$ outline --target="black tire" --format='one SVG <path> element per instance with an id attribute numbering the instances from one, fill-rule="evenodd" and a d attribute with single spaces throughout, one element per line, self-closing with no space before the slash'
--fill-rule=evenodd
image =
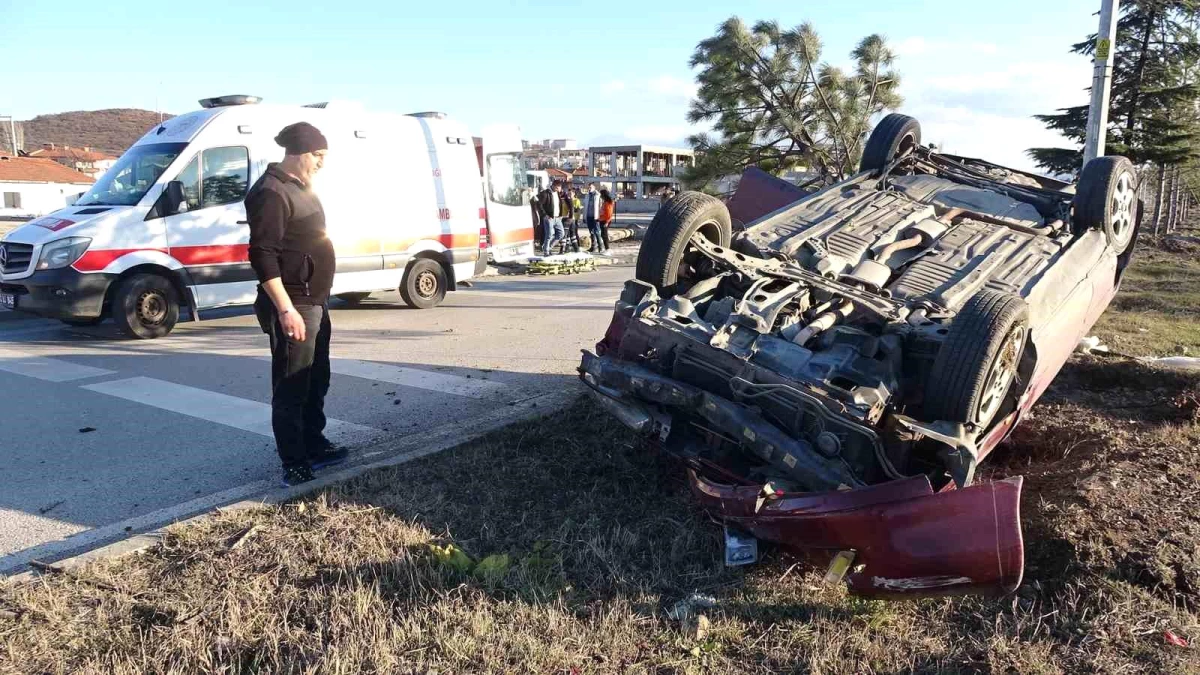
<path id="1" fill-rule="evenodd" d="M 370 297 L 372 293 L 364 292 L 356 292 L 352 293 L 347 293 L 339 294 L 334 296 L 350 305 L 357 305 Z"/>
<path id="2" fill-rule="evenodd" d="M 436 261 L 426 258 L 419 258 L 409 265 L 399 289 L 402 297 L 406 304 L 415 309 L 428 309 L 437 306 L 445 297 L 448 287 L 448 279 L 444 267 Z"/>
<path id="3" fill-rule="evenodd" d="M 74 319 L 60 319 L 60 322 L 68 326 L 75 327 L 88 327 L 100 324 L 104 319 L 102 316 L 101 317 Z"/>
<path id="4" fill-rule="evenodd" d="M 1016 377 L 1028 335 L 1028 305 L 1020 296 L 984 289 L 967 301 L 955 318 L 934 362 L 925 390 L 924 414 L 929 421 L 942 420 L 970 424 L 982 429 L 993 421 Z"/>
<path id="5" fill-rule="evenodd" d="M 1073 231 L 1079 235 L 1091 229 L 1102 229 L 1110 245 L 1119 253 L 1126 251 L 1134 242 L 1138 218 L 1137 175 L 1131 160 L 1120 156 L 1107 156 L 1094 159 L 1084 167 L 1079 180 L 1074 201 Z"/>
<path id="6" fill-rule="evenodd" d="M 883 118 L 876 126 L 868 138 L 860 164 L 860 171 L 879 171 L 903 152 L 921 145 L 921 130 L 919 122 L 914 118 L 898 113 L 892 113 Z"/>
<path id="7" fill-rule="evenodd" d="M 659 208 L 643 238 L 636 265 L 636 277 L 640 280 L 654 285 L 664 296 L 673 294 L 680 282 L 680 267 L 686 265 L 685 257 L 690 239 L 698 233 L 713 243 L 728 248 L 732 238 L 732 227 L 729 213 L 724 203 L 704 193 L 688 191 L 671 198 Z"/>
<path id="8" fill-rule="evenodd" d="M 142 273 L 130 277 L 120 282 L 113 296 L 111 313 L 119 331 L 127 336 L 139 339 L 154 339 L 168 335 L 178 321 L 180 310 L 178 293 L 169 279 L 156 274 Z"/>

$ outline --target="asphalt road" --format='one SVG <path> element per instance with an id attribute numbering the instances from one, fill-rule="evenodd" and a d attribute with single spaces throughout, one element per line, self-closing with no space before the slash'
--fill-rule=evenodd
<path id="1" fill-rule="evenodd" d="M 115 532 L 144 530 L 278 484 L 279 469 L 269 425 L 269 368 L 266 340 L 249 311 L 235 309 L 198 323 L 181 323 L 169 337 L 153 341 L 121 340 L 110 322 L 91 328 L 70 328 L 53 321 L 0 311 L 0 573 L 90 542 L 99 543 Z M 542 277 L 491 276 L 450 294 L 442 307 L 425 311 L 407 310 L 396 293 L 379 294 L 358 307 L 332 306 L 334 375 L 327 407 L 330 437 L 361 450 L 352 458 L 363 463 L 380 459 L 388 439 L 409 439 L 485 416 L 516 402 L 578 384 L 574 374 L 581 348 L 591 347 L 604 332 L 623 281 L 633 273 L 627 264 L 579 275 Z"/>

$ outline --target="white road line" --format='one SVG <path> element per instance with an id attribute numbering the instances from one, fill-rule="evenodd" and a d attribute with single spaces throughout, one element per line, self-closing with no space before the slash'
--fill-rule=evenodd
<path id="1" fill-rule="evenodd" d="M 273 436 L 271 425 L 271 405 L 260 402 L 146 377 L 136 377 L 84 386 L 85 389 L 269 437 Z M 348 443 L 382 435 L 382 431 L 369 427 L 329 418 L 325 433 L 335 442 Z"/>
<path id="2" fill-rule="evenodd" d="M 480 399 L 494 396 L 506 387 L 503 383 L 474 377 L 469 378 L 464 376 L 361 360 L 334 358 L 331 362 L 331 372 L 341 375 L 351 376 L 426 390 Z M 270 357 L 260 355 L 256 359 L 269 362 Z"/>
<path id="3" fill-rule="evenodd" d="M 115 374 L 114 371 L 80 365 L 60 360 L 28 355 L 16 355 L 0 353 L 0 370 L 24 376 L 52 382 L 65 382 Z M 9 351 L 5 347 L 2 351 Z"/>

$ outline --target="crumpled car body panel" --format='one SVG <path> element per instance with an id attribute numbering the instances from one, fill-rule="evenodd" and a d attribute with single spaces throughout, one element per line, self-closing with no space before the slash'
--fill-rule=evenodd
<path id="1" fill-rule="evenodd" d="M 854 568 L 846 578 L 852 593 L 874 597 L 898 597 L 967 594 L 1002 595 L 1014 591 L 1022 581 L 1024 552 L 1019 513 L 1022 481 L 1020 477 L 934 493 L 927 478 L 920 476 L 858 489 L 827 493 L 788 495 L 766 501 L 756 510 L 760 495 L 759 487 L 722 485 L 707 479 L 691 469 L 689 479 L 694 495 L 711 514 L 746 530 L 761 539 L 801 551 L 855 551 Z"/>

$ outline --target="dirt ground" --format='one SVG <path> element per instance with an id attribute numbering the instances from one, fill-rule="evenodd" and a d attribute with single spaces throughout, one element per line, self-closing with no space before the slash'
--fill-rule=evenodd
<path id="1" fill-rule="evenodd" d="M 161 549 L 71 573 L 43 575 L 35 584 L 0 584 L 0 673 L 280 672 L 303 673 L 547 672 L 850 672 L 1200 673 L 1195 641 L 1200 641 L 1200 522 L 1195 495 L 1200 465 L 1200 374 L 1155 369 L 1123 357 L 1074 358 L 1011 441 L 984 463 L 981 479 L 1026 476 L 1022 513 L 1027 551 L 1026 581 L 1015 595 L 1003 599 L 949 598 L 911 602 L 864 601 L 821 582 L 822 571 L 775 550 L 754 567 L 731 570 L 723 566 L 720 529 L 693 505 L 678 469 L 632 438 L 585 399 L 566 412 L 514 427 L 449 452 L 364 477 L 289 505 L 220 515 L 201 526 L 173 528 Z M 1156 331 L 1177 305 L 1153 309 L 1123 299 L 1106 320 L 1109 344 L 1174 346 Z M 1139 284 L 1170 281 L 1194 270 L 1190 254 L 1156 251 L 1141 258 L 1125 293 L 1148 293 Z"/>

